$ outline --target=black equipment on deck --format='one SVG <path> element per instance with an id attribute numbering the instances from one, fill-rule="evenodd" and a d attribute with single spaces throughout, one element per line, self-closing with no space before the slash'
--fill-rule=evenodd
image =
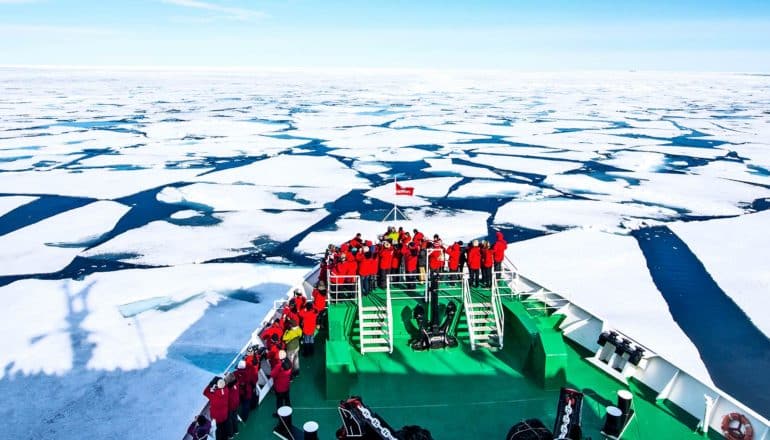
<path id="1" fill-rule="evenodd" d="M 447 305 L 443 322 L 439 326 L 439 301 L 438 297 L 439 283 L 439 277 L 437 273 L 433 273 L 431 277 L 428 290 L 429 296 L 428 306 L 429 314 L 429 321 L 425 315 L 425 308 L 420 305 L 416 306 L 414 310 L 414 317 L 418 324 L 419 335 L 410 342 L 411 347 L 415 350 L 420 350 L 435 349 L 449 347 L 455 347 L 459 344 L 454 336 L 448 334 L 448 330 L 452 323 L 457 312 L 457 305 L 451 300 Z"/>
<path id="2" fill-rule="evenodd" d="M 340 440 L 356 439 L 365 440 L 380 440 L 392 438 L 399 440 L 433 440 L 430 432 L 416 425 L 405 426 L 400 430 L 396 431 L 383 419 L 377 414 L 371 411 L 358 396 L 353 396 L 348 399 L 340 402 L 338 410 L 343 424 L 341 428 L 337 430 L 336 438 Z"/>
<path id="3" fill-rule="evenodd" d="M 505 438 L 505 440 L 553 440 L 554 438 L 552 434 L 540 419 L 528 419 L 512 426 Z"/>
<path id="4" fill-rule="evenodd" d="M 582 411 L 583 393 L 572 389 L 563 387 L 560 392 L 554 429 L 554 438 L 559 439 L 580 440 L 582 436 L 581 419 Z"/>

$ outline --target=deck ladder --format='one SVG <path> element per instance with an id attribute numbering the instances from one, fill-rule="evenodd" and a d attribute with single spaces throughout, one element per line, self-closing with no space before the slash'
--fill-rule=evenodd
<path id="1" fill-rule="evenodd" d="M 475 301 L 469 287 L 467 278 L 463 278 L 463 300 L 471 347 L 472 351 L 481 348 L 500 348 L 490 343 L 490 337 L 500 337 L 501 343 L 501 323 L 494 305 L 494 299 L 491 294 L 489 300 Z"/>
<path id="2" fill-rule="evenodd" d="M 385 304 L 369 305 L 364 305 L 364 301 L 359 282 L 357 290 L 358 308 L 359 338 L 360 352 L 363 354 L 370 352 L 385 352 L 392 353 L 393 347 L 393 318 L 390 283 L 387 284 L 386 293 Z"/>

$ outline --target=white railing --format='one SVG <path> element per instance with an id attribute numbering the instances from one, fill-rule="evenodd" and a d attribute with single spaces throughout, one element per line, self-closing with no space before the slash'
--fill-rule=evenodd
<path id="1" fill-rule="evenodd" d="M 391 292 L 389 282 L 386 291 L 386 309 L 388 329 L 388 333 L 389 353 L 393 353 L 394 344 L 393 313 Z"/>
<path id="2" fill-rule="evenodd" d="M 466 322 L 468 329 L 469 337 L 472 350 L 475 350 L 476 346 L 475 340 L 473 336 L 473 330 L 475 327 L 475 319 L 472 313 L 470 313 L 472 304 L 469 285 L 468 284 L 468 279 L 464 277 L 462 279 L 462 292 L 463 304 L 466 315 Z"/>
<path id="3" fill-rule="evenodd" d="M 360 350 L 361 354 L 364 354 L 364 328 L 363 305 L 363 298 L 362 292 L 360 288 L 360 278 L 358 281 L 356 292 L 356 297 L 358 309 L 359 335 L 359 342 Z"/>
<path id="4" fill-rule="evenodd" d="M 327 271 L 327 291 L 330 303 L 332 304 L 343 301 L 355 301 L 356 299 L 355 294 L 361 290 L 360 277 L 357 275 L 332 275 L 330 271 Z M 350 297 L 346 297 L 350 294 Z"/>
<path id="5" fill-rule="evenodd" d="M 392 296 L 391 289 L 398 285 L 404 286 L 404 289 L 399 289 L 404 296 L 396 296 L 395 300 L 413 299 L 422 298 L 425 296 L 424 290 L 418 293 L 418 289 L 417 286 L 422 283 L 419 273 L 406 273 L 402 274 L 388 274 L 386 278 L 386 293 Z"/>
<path id="6" fill-rule="evenodd" d="M 500 296 L 498 283 L 494 271 L 492 277 L 492 283 L 491 296 L 490 300 L 494 315 L 495 323 L 499 339 L 499 349 L 503 348 L 504 315 L 502 303 Z"/>

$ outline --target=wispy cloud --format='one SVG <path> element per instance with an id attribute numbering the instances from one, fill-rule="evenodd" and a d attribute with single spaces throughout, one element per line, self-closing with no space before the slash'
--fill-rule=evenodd
<path id="1" fill-rule="evenodd" d="M 231 7 L 215 3 L 207 2 L 196 0 L 160 0 L 164 3 L 188 8 L 208 11 L 223 14 L 219 17 L 211 17 L 214 18 L 221 18 L 239 20 L 243 21 L 260 19 L 267 15 L 263 12 L 245 8 Z"/>
<path id="2" fill-rule="evenodd" d="M 68 26 L 44 25 L 14 24 L 4 24 L 0 23 L 0 33 L 30 33 L 44 35 L 56 34 L 57 35 L 100 35 L 117 34 L 118 32 L 112 29 L 103 28 Z"/>
<path id="3" fill-rule="evenodd" d="M 0 0 L 0 5 L 7 4 L 19 4 L 34 3 L 38 1 L 39 0 Z"/>

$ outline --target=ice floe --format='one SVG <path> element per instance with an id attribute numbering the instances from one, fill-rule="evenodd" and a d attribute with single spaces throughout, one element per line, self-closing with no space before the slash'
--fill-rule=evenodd
<path id="1" fill-rule="evenodd" d="M 532 174 L 546 175 L 564 172 L 581 168 L 583 164 L 579 162 L 575 162 L 513 156 L 481 154 L 467 159 L 471 162 L 491 167 L 497 169 Z"/>
<path id="2" fill-rule="evenodd" d="M 426 161 L 429 165 L 429 167 L 424 169 L 425 172 L 436 174 L 448 174 L 471 178 L 494 179 L 501 179 L 501 176 L 486 168 L 457 164 L 451 159 L 426 159 Z"/>
<path id="3" fill-rule="evenodd" d="M 768 264 L 770 260 L 770 237 L 767 233 L 770 222 L 770 210 L 733 218 L 694 222 L 678 222 L 668 225 L 687 245 L 704 265 L 706 269 L 722 289 L 749 317 L 756 326 L 770 338 L 770 319 L 767 312 L 770 308 L 770 298 L 767 294 L 770 289 L 770 272 Z"/>
<path id="4" fill-rule="evenodd" d="M 54 216 L 14 231 L 0 237 L 0 276 L 57 272 L 67 266 L 80 251 L 92 244 L 92 242 L 111 230 L 118 221 L 130 208 L 124 204 L 108 201 L 99 201 Z"/>
<path id="5" fill-rule="evenodd" d="M 509 197 L 526 198 L 538 194 L 542 196 L 544 191 L 548 192 L 544 195 L 558 195 L 556 191 L 544 190 L 539 187 L 527 184 L 511 182 L 504 182 L 493 180 L 484 180 L 476 179 L 462 185 L 450 193 L 447 197 L 458 199 L 492 197 Z"/>
<path id="6" fill-rule="evenodd" d="M 0 173 L 0 187 L 4 192 L 20 194 L 51 194 L 102 199 L 115 199 L 131 195 L 146 190 L 177 182 L 191 181 L 207 169 L 150 169 L 128 170 L 93 169 L 85 171 L 73 171 L 62 169 L 54 169 L 47 171 L 25 171 L 10 173 Z"/>
<path id="7" fill-rule="evenodd" d="M 304 187 L 260 186 L 248 184 L 220 184 L 199 183 L 180 187 L 166 187 L 157 194 L 157 199 L 166 203 L 188 205 L 204 205 L 218 211 L 245 211 L 263 209 L 278 209 L 283 210 L 321 208 L 326 203 L 331 202 L 348 193 L 350 189 L 342 187 Z"/>
<path id="8" fill-rule="evenodd" d="M 34 201 L 38 199 L 37 197 L 23 196 L 7 196 L 3 197 L 0 197 L 0 217 L 13 210 L 17 208 L 25 205 Z"/>
<path id="9" fill-rule="evenodd" d="M 329 213 L 325 209 L 305 211 L 285 211 L 274 213 L 258 210 L 217 213 L 213 215 L 220 222 L 214 225 L 198 226 L 179 226 L 163 221 L 155 221 L 136 229 L 129 230 L 105 243 L 84 252 L 83 256 L 116 259 L 123 261 L 156 266 L 203 262 L 221 258 L 226 258 L 268 250 L 280 242 L 285 241 L 319 221 Z"/>
<path id="10" fill-rule="evenodd" d="M 666 208 L 630 203 L 614 203 L 603 201 L 551 198 L 540 200 L 516 200 L 509 202 L 498 208 L 494 221 L 496 225 L 514 225 L 539 230 L 548 230 L 575 227 L 594 229 L 612 232 L 628 232 L 644 225 L 653 225 L 674 215 L 675 211 Z"/>
<path id="11" fill-rule="evenodd" d="M 255 162 L 247 165 L 214 172 L 201 176 L 198 180 L 203 182 L 224 183 L 230 184 L 237 183 L 250 183 L 254 185 L 323 187 L 364 188 L 369 186 L 368 181 L 358 176 L 356 172 L 347 167 L 334 158 L 326 156 L 310 156 L 280 155 Z"/>
<path id="12" fill-rule="evenodd" d="M 656 287 L 647 269 L 645 259 L 634 238 L 584 230 L 574 230 L 510 244 L 506 255 L 515 262 L 523 274 L 553 291 L 563 295 L 639 342 L 665 357 L 684 370 L 706 383 L 711 383 L 710 377 L 694 345 L 674 320 L 664 299 Z"/>

